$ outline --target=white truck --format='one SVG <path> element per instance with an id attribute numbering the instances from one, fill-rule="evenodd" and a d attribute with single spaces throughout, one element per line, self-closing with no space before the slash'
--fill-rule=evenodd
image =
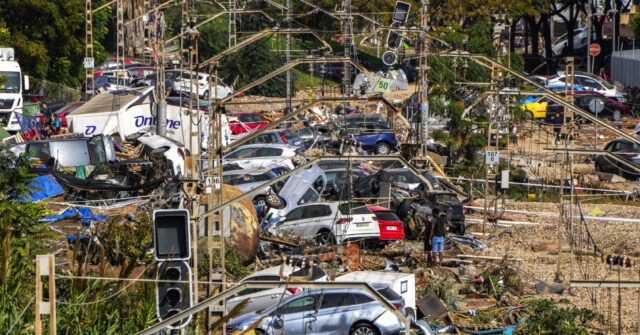
<path id="1" fill-rule="evenodd" d="M 10 47 L 0 47 L 0 126 L 4 127 L 7 131 L 16 132 L 21 130 L 19 117 L 20 119 L 22 115 L 23 105 L 23 91 L 29 90 L 29 78 L 24 75 L 24 81 L 19 63 L 15 59 L 14 49 Z"/>

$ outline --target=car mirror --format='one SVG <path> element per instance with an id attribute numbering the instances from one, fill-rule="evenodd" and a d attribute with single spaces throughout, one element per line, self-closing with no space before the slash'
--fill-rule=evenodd
<path id="1" fill-rule="evenodd" d="M 276 316 L 273 321 L 272 324 L 274 328 L 278 329 L 282 328 L 284 324 L 282 318 L 281 320 L 280 316 Z"/>

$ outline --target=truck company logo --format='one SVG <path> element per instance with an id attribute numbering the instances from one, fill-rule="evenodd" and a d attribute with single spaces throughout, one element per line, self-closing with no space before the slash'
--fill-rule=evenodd
<path id="1" fill-rule="evenodd" d="M 85 131 L 85 135 L 91 135 L 95 132 L 96 128 L 96 126 L 89 125 L 91 126 L 87 126 Z"/>
<path id="2" fill-rule="evenodd" d="M 140 128 L 144 126 L 149 126 L 158 124 L 157 123 L 157 118 L 153 117 L 137 116 L 134 117 L 135 121 L 135 127 Z M 166 125 L 168 129 L 173 129 L 177 130 L 180 126 L 181 125 L 181 121 L 177 120 L 173 120 L 167 119 L 166 121 Z"/>

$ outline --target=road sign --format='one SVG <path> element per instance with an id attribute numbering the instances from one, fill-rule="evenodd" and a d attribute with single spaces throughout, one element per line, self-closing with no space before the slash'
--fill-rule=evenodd
<path id="1" fill-rule="evenodd" d="M 499 163 L 499 151 L 486 151 L 485 156 L 485 164 L 488 165 L 498 165 Z"/>
<path id="2" fill-rule="evenodd" d="M 593 98 L 589 103 L 589 108 L 593 113 L 597 115 L 598 113 L 602 112 L 602 111 L 604 107 L 604 102 L 601 100 L 597 98 Z"/>
<path id="3" fill-rule="evenodd" d="M 84 58 L 84 68 L 94 68 L 94 58 Z"/>
<path id="4" fill-rule="evenodd" d="M 589 47 L 589 54 L 592 56 L 596 56 L 600 54 L 601 50 L 601 46 L 597 43 L 592 43 Z"/>
<path id="5" fill-rule="evenodd" d="M 390 86 L 391 86 L 392 80 L 390 79 L 383 78 L 379 78 L 374 88 L 374 91 L 379 92 L 384 92 L 388 91 Z"/>

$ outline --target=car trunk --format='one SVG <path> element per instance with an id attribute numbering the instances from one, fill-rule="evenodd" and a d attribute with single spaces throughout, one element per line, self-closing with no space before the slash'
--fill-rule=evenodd
<path id="1" fill-rule="evenodd" d="M 380 240 L 387 240 L 404 239 L 404 232 L 402 222 L 393 211 L 376 211 L 374 213 L 378 219 L 380 234 Z"/>

